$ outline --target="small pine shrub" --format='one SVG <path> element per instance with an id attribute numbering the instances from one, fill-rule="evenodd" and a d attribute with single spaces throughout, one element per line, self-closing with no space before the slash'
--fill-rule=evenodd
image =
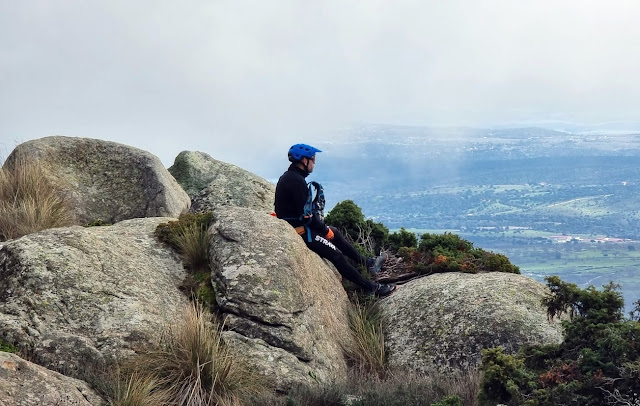
<path id="1" fill-rule="evenodd" d="M 381 223 L 377 223 L 370 219 L 365 219 L 364 215 L 360 207 L 355 204 L 352 200 L 345 200 L 337 204 L 325 217 L 325 223 L 338 228 L 348 241 L 352 242 L 360 253 L 366 257 L 377 255 L 386 243 L 389 233 L 388 228 Z"/>
<path id="2" fill-rule="evenodd" d="M 445 397 L 441 400 L 437 402 L 431 404 L 430 406 L 463 406 L 460 397 L 456 395 L 450 395 Z"/>
<path id="3" fill-rule="evenodd" d="M 409 232 L 405 228 L 401 228 L 398 232 L 391 233 L 388 237 L 388 245 L 390 250 L 396 252 L 403 248 L 417 248 L 418 244 L 418 241 L 415 233 Z"/>
<path id="4" fill-rule="evenodd" d="M 483 404 L 492 405 L 498 402 L 514 405 L 531 406 L 577 404 L 587 406 L 596 406 L 609 404 L 640 405 L 640 322 L 622 317 L 624 303 L 616 285 L 609 283 L 600 291 L 591 286 L 586 289 L 580 289 L 574 284 L 563 282 L 557 277 L 550 277 L 546 279 L 551 293 L 543 300 L 551 319 L 567 312 L 572 318 L 563 322 L 564 340 L 561 344 L 526 348 L 516 355 L 510 356 L 502 354 L 498 348 L 483 353 L 482 368 L 484 375 L 480 396 Z"/>
<path id="5" fill-rule="evenodd" d="M 454 234 L 449 233 L 439 234 L 424 233 L 421 237 L 417 252 L 410 249 L 401 248 L 398 252 L 411 270 L 419 274 L 427 274 L 447 272 L 463 272 L 467 273 L 492 272 L 520 273 L 519 268 L 511 263 L 506 256 L 483 250 L 478 248 L 474 248 L 472 243 Z"/>

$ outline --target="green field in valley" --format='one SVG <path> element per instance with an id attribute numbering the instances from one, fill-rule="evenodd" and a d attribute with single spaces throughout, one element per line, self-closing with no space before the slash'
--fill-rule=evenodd
<path id="1" fill-rule="evenodd" d="M 426 232 L 440 234 L 446 232 L 452 232 L 473 242 L 475 247 L 505 254 L 511 262 L 520 267 L 522 273 L 542 282 L 546 276 L 557 275 L 567 282 L 575 283 L 584 288 L 590 285 L 600 288 L 611 281 L 620 285 L 625 301 L 626 309 L 629 311 L 635 301 L 640 300 L 640 243 L 628 241 L 614 242 L 592 242 L 603 236 L 581 235 L 566 236 L 577 238 L 569 242 L 555 242 L 550 238 L 555 235 L 549 232 L 529 229 L 507 230 L 497 232 L 489 230 L 471 233 L 450 229 L 409 229 L 419 235 Z"/>

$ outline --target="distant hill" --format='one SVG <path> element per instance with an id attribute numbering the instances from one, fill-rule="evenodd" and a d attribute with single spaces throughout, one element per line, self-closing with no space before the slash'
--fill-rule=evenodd
<path id="1" fill-rule="evenodd" d="M 614 280 L 623 283 L 628 301 L 638 299 L 640 290 L 640 274 L 636 267 L 640 257 L 635 257 L 636 241 L 640 240 L 640 139 L 640 133 L 574 133 L 538 128 L 479 129 L 370 125 L 346 131 L 314 144 L 323 150 L 312 178 L 324 184 L 328 208 L 345 199 L 353 199 L 366 215 L 394 229 L 402 227 L 418 230 L 450 230 L 463 235 L 483 248 L 494 249 L 506 254 L 527 273 L 527 267 L 541 279 L 545 275 L 560 272 L 563 279 L 579 283 L 594 281 L 608 282 L 607 274 L 626 275 Z M 590 243 L 604 238 L 617 238 L 628 241 L 610 253 L 603 251 L 603 246 Z M 581 244 L 568 251 L 548 236 L 564 234 L 574 237 Z M 583 250 L 591 254 L 579 256 L 574 252 Z M 603 258 L 603 262 L 594 262 L 594 257 Z M 610 261 L 614 252 L 618 260 Z"/>

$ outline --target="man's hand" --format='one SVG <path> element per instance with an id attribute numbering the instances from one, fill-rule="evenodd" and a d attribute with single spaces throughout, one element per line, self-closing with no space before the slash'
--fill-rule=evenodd
<path id="1" fill-rule="evenodd" d="M 325 238 L 328 240 L 332 240 L 334 237 L 334 233 L 330 227 L 329 230 L 326 235 Z"/>

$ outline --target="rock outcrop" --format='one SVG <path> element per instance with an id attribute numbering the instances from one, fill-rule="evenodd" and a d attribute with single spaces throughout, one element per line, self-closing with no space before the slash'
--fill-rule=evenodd
<path id="1" fill-rule="evenodd" d="M 10 168 L 21 160 L 28 162 L 38 161 L 47 171 L 50 179 L 63 193 L 69 201 L 79 224 L 86 224 L 98 220 L 113 223 L 127 219 L 146 217 L 176 217 L 188 211 L 190 203 L 189 197 L 165 168 L 157 157 L 145 151 L 122 144 L 94 139 L 54 136 L 30 141 L 18 145 L 6 160 L 4 167 Z"/>
<path id="2" fill-rule="evenodd" d="M 246 207 L 269 212 L 273 211 L 274 205 L 275 186 L 259 176 L 233 165 L 219 161 L 205 153 L 194 151 L 183 151 L 176 157 L 174 165 L 170 167 L 169 171 L 192 199 L 191 211 L 210 211 L 222 206 L 233 206 Z"/>
<path id="3" fill-rule="evenodd" d="M 480 363 L 481 349 L 500 346 L 508 353 L 514 353 L 525 344 L 556 344 L 562 342 L 562 330 L 558 321 L 550 322 L 540 301 L 549 292 L 543 284 L 522 275 L 495 272 L 480 274 L 452 273 L 436 274 L 412 281 L 400 287 L 396 293 L 380 302 L 386 317 L 386 342 L 391 366 L 419 372 L 447 372 L 475 367 Z"/>
<path id="4" fill-rule="evenodd" d="M 24 360 L 13 354 L 0 352 L 0 405 L 7 406 L 29 406 L 33 405 L 44 406 L 99 406 L 107 404 L 99 395 L 84 382 L 76 379 L 65 376 Z"/>
<path id="5" fill-rule="evenodd" d="M 348 329 L 347 314 L 348 299 L 337 275 L 321 258 L 309 250 L 289 224 L 260 211 L 236 207 L 219 207 L 215 213 L 215 220 L 210 229 L 212 239 L 210 252 L 216 296 L 219 308 L 227 317 L 228 332 L 225 337 L 235 350 L 250 358 L 257 370 L 275 379 L 281 390 L 294 383 L 319 381 L 344 380 L 347 372 L 342 350 L 343 346 L 350 343 L 351 337 Z"/>
<path id="6" fill-rule="evenodd" d="M 112 226 L 86 228 L 78 226 L 48 230 L 5 242 L 0 251 L 0 337 L 31 354 L 34 362 L 70 376 L 82 378 L 84 368 L 100 366 L 117 357 L 128 355 L 154 341 L 159 332 L 189 300 L 178 289 L 184 278 L 183 264 L 172 251 L 156 240 L 153 232 L 159 223 L 174 220 L 170 218 L 147 218 L 123 221 Z"/>

